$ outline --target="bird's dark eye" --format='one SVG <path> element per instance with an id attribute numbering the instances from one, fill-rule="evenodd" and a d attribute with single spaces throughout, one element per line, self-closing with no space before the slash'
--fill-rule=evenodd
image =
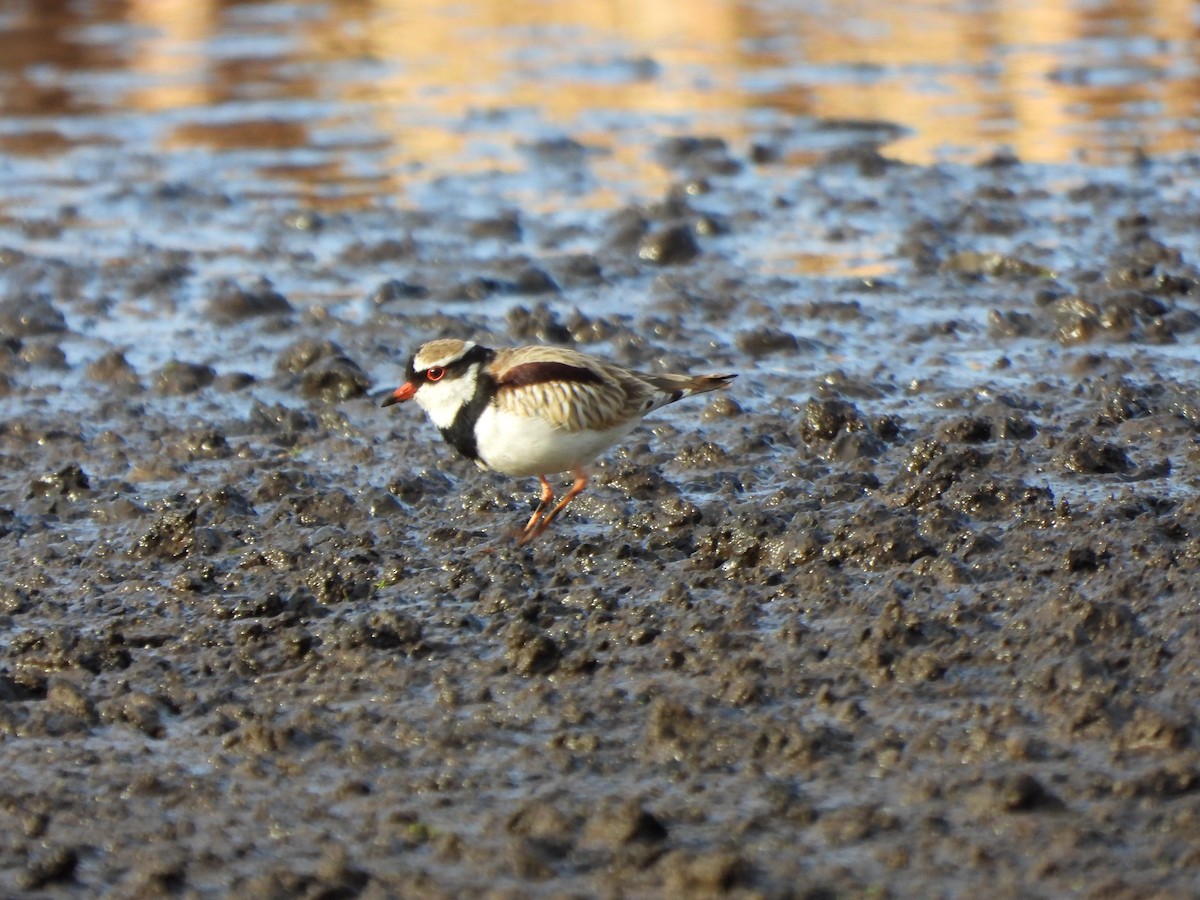
<path id="1" fill-rule="evenodd" d="M 430 382 L 435 382 L 441 380 L 445 374 L 445 368 L 438 366 L 429 368 L 426 372 L 426 379 Z"/>

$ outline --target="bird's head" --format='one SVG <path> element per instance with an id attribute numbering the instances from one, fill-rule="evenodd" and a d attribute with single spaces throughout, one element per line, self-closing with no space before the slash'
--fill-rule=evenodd
<path id="1" fill-rule="evenodd" d="M 438 427 L 448 427 L 462 407 L 474 398 L 479 382 L 480 370 L 493 355 L 492 351 L 473 342 L 454 339 L 440 339 L 423 344 L 408 362 L 406 382 L 383 400 L 382 407 L 415 399 Z"/>

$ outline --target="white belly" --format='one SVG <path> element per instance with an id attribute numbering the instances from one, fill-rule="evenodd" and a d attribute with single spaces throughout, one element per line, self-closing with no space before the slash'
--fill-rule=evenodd
<path id="1" fill-rule="evenodd" d="M 555 428 L 541 419 L 521 416 L 487 407 L 481 414 L 476 426 L 477 448 L 481 461 L 490 469 L 512 476 L 544 475 L 567 471 L 586 464 L 631 432 L 638 420 L 602 431 L 587 430 L 572 432 Z"/>

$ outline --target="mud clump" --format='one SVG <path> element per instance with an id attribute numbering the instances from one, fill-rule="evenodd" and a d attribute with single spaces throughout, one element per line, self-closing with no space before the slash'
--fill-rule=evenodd
<path id="1" fill-rule="evenodd" d="M 761 328 L 739 332 L 736 338 L 736 346 L 744 353 L 752 357 L 761 357 L 779 353 L 793 353 L 801 350 L 801 343 L 794 334 L 778 329 Z"/>
<path id="2" fill-rule="evenodd" d="M 250 318 L 293 312 L 293 307 L 281 293 L 274 289 L 269 280 L 264 278 L 246 285 L 231 281 L 222 281 L 215 287 L 208 302 L 207 311 L 213 319 L 222 322 L 234 322 Z"/>
<path id="3" fill-rule="evenodd" d="M 338 356 L 325 359 L 305 370 L 301 380 L 301 390 L 305 396 L 318 398 L 330 402 L 338 402 L 364 395 L 369 389 L 371 385 L 370 379 L 354 361 L 345 356 Z"/>
<path id="4" fill-rule="evenodd" d="M 38 293 L 10 297 L 0 302 L 0 336 L 15 338 L 26 338 L 61 333 L 67 330 L 65 317 L 48 296 Z"/>
<path id="5" fill-rule="evenodd" d="M 213 367 L 203 364 L 181 361 L 172 361 L 154 373 L 152 377 L 153 387 L 158 393 L 169 396 L 179 396 L 193 394 L 213 384 L 216 378 L 216 372 Z"/>
<path id="6" fill-rule="evenodd" d="M 61 496 L 71 499 L 77 499 L 91 490 L 88 478 L 80 466 L 72 464 L 56 473 L 42 476 L 33 482 L 30 489 L 30 495 L 34 497 Z"/>
<path id="7" fill-rule="evenodd" d="M 656 159 L 667 168 L 683 170 L 694 176 L 711 176 L 734 175 L 742 169 L 741 163 L 732 157 L 724 140 L 716 137 L 681 136 L 669 138 L 661 142 L 655 150 Z"/>
<path id="8" fill-rule="evenodd" d="M 128 361 L 124 353 L 119 350 L 112 350 L 88 365 L 84 372 L 87 378 L 129 390 L 138 390 L 143 386 L 135 369 Z"/>
<path id="9" fill-rule="evenodd" d="M 573 139 L 516 147 L 517 168 L 444 175 L 405 169 L 405 206 L 370 192 L 309 210 L 290 192 L 205 190 L 205 175 L 147 185 L 145 153 L 107 154 L 103 190 L 45 185 L 64 209 L 10 229 L 0 256 L 0 456 L 0 834 L 0 895 L 465 896 L 499 890 L 518 896 L 836 896 L 1023 895 L 1034 877 L 1045 895 L 1190 896 L 1198 873 L 1200 636 L 1191 598 L 1200 594 L 1199 406 L 1189 343 L 1197 330 L 1196 165 L 1145 161 L 1136 183 L 1077 166 L 1036 167 L 1002 155 L 981 166 L 906 166 L 889 159 L 885 123 L 819 122 L 823 158 L 805 170 L 787 129 L 756 134 L 748 168 L 724 142 L 694 135 L 640 148 L 674 183 L 609 215 L 583 202 L 624 193 Z M 590 350 L 638 371 L 738 372 L 729 390 L 663 407 L 594 464 L 587 489 L 537 542 L 512 540 L 537 503 L 537 480 L 501 477 L 458 459 L 413 403 L 380 409 L 372 386 L 400 384 L 413 347 L 450 335 L 497 347 L 536 341 Z M 460 122 L 470 140 L 499 141 L 512 110 L 487 108 Z M 176 247 L 181 223 L 197 223 L 219 251 Z M 107 208 L 112 196 L 136 212 L 136 230 Z M 119 248 L 101 261 L 88 258 L 101 239 Z M 282 136 L 321 154 L 302 131 Z"/>
<path id="10" fill-rule="evenodd" d="M 677 224 L 661 229 L 648 232 L 638 242 L 637 256 L 642 260 L 656 265 L 665 266 L 675 265 L 691 261 L 702 252 L 689 226 Z"/>
<path id="11" fill-rule="evenodd" d="M 1126 452 L 1121 448 L 1110 442 L 1106 442 L 1089 435 L 1074 437 L 1065 445 L 1059 455 L 1059 459 L 1066 470 L 1081 474 L 1124 474 L 1133 470 L 1134 466 Z"/>

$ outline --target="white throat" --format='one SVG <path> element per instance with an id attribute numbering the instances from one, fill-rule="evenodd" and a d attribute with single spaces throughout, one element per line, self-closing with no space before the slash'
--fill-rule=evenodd
<path id="1" fill-rule="evenodd" d="M 474 398 L 479 378 L 480 363 L 474 363 L 460 375 L 437 382 L 424 383 L 417 391 L 414 398 L 425 411 L 431 422 L 440 429 L 445 429 L 451 426 L 460 409 Z"/>

